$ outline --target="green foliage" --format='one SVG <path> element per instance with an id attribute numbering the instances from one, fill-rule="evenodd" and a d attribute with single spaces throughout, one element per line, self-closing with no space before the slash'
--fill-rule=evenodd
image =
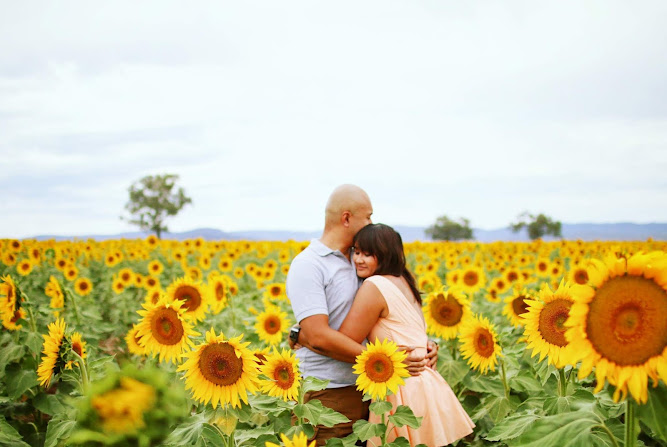
<path id="1" fill-rule="evenodd" d="M 436 222 L 425 230 L 425 233 L 434 240 L 457 241 L 455 240 L 473 239 L 473 231 L 470 227 L 470 221 L 465 218 L 461 218 L 458 222 L 450 219 L 448 216 L 444 215 L 437 218 Z"/>
<path id="2" fill-rule="evenodd" d="M 137 225 L 143 230 L 154 231 L 159 239 L 162 233 L 169 230 L 164 222 L 167 217 L 176 215 L 186 204 L 192 203 L 192 199 L 186 196 L 183 188 L 180 187 L 174 192 L 175 183 L 179 176 L 172 174 L 146 176 L 130 186 L 129 190 L 129 200 L 125 207 L 134 218 L 129 220 L 130 223 Z"/>
<path id="3" fill-rule="evenodd" d="M 562 237 L 561 231 L 562 227 L 561 222 L 552 220 L 551 218 L 543 214 L 534 215 L 526 212 L 519 215 L 516 222 L 509 225 L 511 229 L 515 233 L 520 231 L 525 227 L 531 240 L 534 240 L 542 237 L 546 235 L 551 235 L 555 237 Z"/>

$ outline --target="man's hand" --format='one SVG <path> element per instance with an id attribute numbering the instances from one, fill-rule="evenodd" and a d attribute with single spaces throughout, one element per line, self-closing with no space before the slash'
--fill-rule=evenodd
<path id="1" fill-rule="evenodd" d="M 438 360 L 438 352 L 439 348 L 438 344 L 433 341 L 429 339 L 427 343 L 427 355 L 426 353 L 427 366 L 432 369 L 436 369 Z"/>
<path id="2" fill-rule="evenodd" d="M 423 356 L 418 354 L 419 353 L 414 352 L 415 348 L 414 346 L 409 346 L 399 345 L 398 349 L 403 351 L 407 353 L 408 355 L 404 362 L 406 365 L 407 369 L 411 376 L 419 376 L 423 370 L 424 371 L 428 364 L 428 360 Z"/>

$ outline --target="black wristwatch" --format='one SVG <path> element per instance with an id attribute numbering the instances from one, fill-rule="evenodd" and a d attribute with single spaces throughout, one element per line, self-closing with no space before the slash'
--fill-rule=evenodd
<path id="1" fill-rule="evenodd" d="M 290 328 L 290 330 L 289 337 L 291 341 L 295 343 L 295 344 L 299 342 L 298 341 L 300 331 L 300 327 L 299 325 L 295 325 Z"/>

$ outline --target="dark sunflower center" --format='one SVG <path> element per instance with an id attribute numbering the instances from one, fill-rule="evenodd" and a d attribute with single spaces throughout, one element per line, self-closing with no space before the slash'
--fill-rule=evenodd
<path id="1" fill-rule="evenodd" d="M 88 289 L 88 284 L 85 282 L 81 282 L 83 283 L 80 283 L 79 287 L 81 291 L 84 291 Z"/>
<path id="2" fill-rule="evenodd" d="M 83 354 L 83 352 L 82 345 L 77 342 L 72 344 L 72 350 L 78 354 L 80 356 L 84 355 Z"/>
<path id="3" fill-rule="evenodd" d="M 127 273 L 123 273 L 122 276 L 122 280 L 125 281 L 129 281 L 130 279 L 130 275 Z"/>
<path id="4" fill-rule="evenodd" d="M 276 382 L 276 385 L 285 390 L 287 390 L 293 385 L 294 381 L 294 374 L 290 365 L 288 364 L 280 364 L 274 371 L 274 378 Z"/>
<path id="5" fill-rule="evenodd" d="M 460 322 L 463 312 L 463 307 L 457 300 L 450 296 L 445 297 L 445 296 L 439 293 L 431 305 L 431 313 L 434 319 L 440 324 L 444 326 L 454 326 Z"/>
<path id="6" fill-rule="evenodd" d="M 265 331 L 271 335 L 276 333 L 280 330 L 281 326 L 281 324 L 280 320 L 277 316 L 273 315 L 271 315 L 265 320 L 264 327 Z"/>
<path id="7" fill-rule="evenodd" d="M 568 344 L 564 334 L 566 330 L 564 324 L 569 315 L 569 311 L 572 305 L 571 301 L 564 299 L 557 299 L 545 304 L 540 314 L 538 327 L 540 334 L 545 341 L 550 344 L 562 347 Z"/>
<path id="8" fill-rule="evenodd" d="M 21 318 L 21 314 L 20 311 L 15 311 L 13 315 L 13 316 L 10 321 L 11 323 L 15 323 Z"/>
<path id="9" fill-rule="evenodd" d="M 279 296 L 281 292 L 281 288 L 277 286 L 273 286 L 271 289 L 271 294 L 274 296 Z"/>
<path id="10" fill-rule="evenodd" d="M 514 271 L 510 271 L 509 273 L 508 271 L 507 277 L 508 281 L 512 282 L 517 280 L 518 278 L 518 273 Z"/>
<path id="11" fill-rule="evenodd" d="M 542 272 L 546 271 L 547 267 L 547 264 L 543 262 L 539 262 L 541 263 L 538 263 L 538 270 Z"/>
<path id="12" fill-rule="evenodd" d="M 583 285 L 587 284 L 589 279 L 588 276 L 587 271 L 584 269 L 577 269 L 574 274 L 574 279 L 577 284 Z"/>
<path id="13" fill-rule="evenodd" d="M 176 300 L 180 300 L 184 302 L 183 307 L 185 307 L 188 312 L 192 312 L 196 310 L 200 307 L 202 299 L 201 295 L 197 289 L 191 286 L 187 285 L 183 285 L 178 287 L 174 295 Z"/>
<path id="14" fill-rule="evenodd" d="M 204 378 L 215 385 L 226 386 L 234 384 L 241 378 L 243 371 L 243 364 L 242 359 L 237 357 L 232 346 L 225 342 L 223 343 L 217 343 L 206 346 L 201 352 L 199 362 L 199 369 Z"/>
<path id="15" fill-rule="evenodd" d="M 390 358 L 386 355 L 382 353 L 375 353 L 370 356 L 366 362 L 365 369 L 366 374 L 371 381 L 378 383 L 383 383 L 389 381 L 394 372 L 393 364 Z"/>
<path id="16" fill-rule="evenodd" d="M 475 335 L 474 342 L 475 350 L 478 355 L 488 358 L 494 353 L 494 346 L 493 337 L 491 333 L 486 329 L 481 328 L 477 330 Z"/>
<path id="17" fill-rule="evenodd" d="M 216 284 L 215 291 L 217 301 L 223 301 L 225 296 L 225 289 L 223 284 L 219 282 Z"/>
<path id="18" fill-rule="evenodd" d="M 473 286 L 477 284 L 479 280 L 479 277 L 477 273 L 473 271 L 469 271 L 464 274 L 463 281 L 467 286 Z"/>
<path id="19" fill-rule="evenodd" d="M 590 342 L 601 355 L 619 365 L 641 365 L 653 357 L 661 354 L 667 345 L 667 292 L 652 280 L 637 276 L 623 276 L 610 279 L 599 288 L 590 304 L 586 330 Z"/>
<path id="20" fill-rule="evenodd" d="M 170 308 L 165 308 L 163 309 L 159 309 L 155 314 L 151 322 L 151 331 L 153 336 L 160 344 L 167 345 L 173 345 L 179 343 L 182 339 L 184 332 L 183 326 L 176 311 Z"/>
<path id="21" fill-rule="evenodd" d="M 523 314 L 527 311 L 528 307 L 528 306 L 525 301 L 525 296 L 521 295 L 517 297 L 512 301 L 512 308 L 515 315 L 519 316 Z"/>

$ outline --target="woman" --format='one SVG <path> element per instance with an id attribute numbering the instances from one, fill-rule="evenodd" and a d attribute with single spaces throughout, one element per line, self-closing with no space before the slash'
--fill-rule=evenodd
<path id="1" fill-rule="evenodd" d="M 389 226 L 381 224 L 372 224 L 366 226 L 357 233 L 354 239 L 354 261 L 358 276 L 365 279 L 358 291 L 351 309 L 339 330 L 359 344 L 366 338 L 370 341 L 388 339 L 399 345 L 415 347 L 425 353 L 427 340 L 426 327 L 421 308 L 421 298 L 413 277 L 407 269 L 401 236 Z M 411 445 L 424 444 L 431 446 L 441 446 L 449 444 L 471 433 L 474 425 L 445 380 L 434 370 L 427 368 L 418 376 L 408 377 L 395 395 L 388 396 L 387 400 L 394 405 L 408 405 L 417 417 L 423 417 L 421 427 L 415 430 L 406 426 L 392 429 L 387 440 L 391 441 L 400 436 L 407 438 Z M 371 413 L 369 420 L 375 423 L 380 422 L 380 417 Z"/>

